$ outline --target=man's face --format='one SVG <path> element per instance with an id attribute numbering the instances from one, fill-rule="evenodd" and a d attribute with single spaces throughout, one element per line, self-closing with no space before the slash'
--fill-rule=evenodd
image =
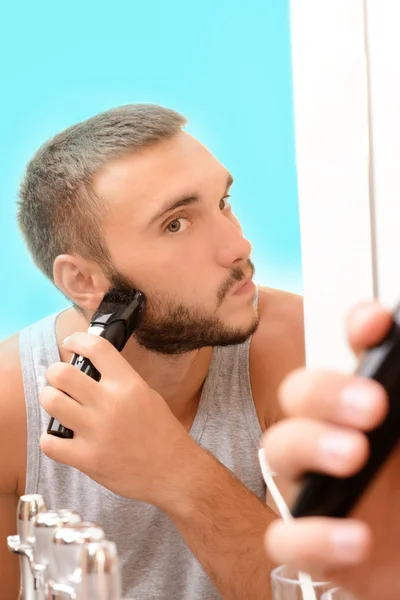
<path id="1" fill-rule="evenodd" d="M 224 167 L 196 140 L 182 131 L 172 138 L 137 153 L 110 162 L 96 177 L 94 183 L 95 193 L 110 206 L 106 219 L 105 238 L 114 265 L 113 284 L 134 287 L 146 295 L 146 308 L 143 320 L 135 335 L 140 344 L 151 350 L 167 354 L 177 354 L 208 346 L 236 344 L 244 341 L 255 331 L 258 321 L 254 301 L 255 288 L 251 283 L 237 293 L 238 288 L 253 275 L 254 268 L 249 258 L 252 246 L 243 236 L 238 222 L 232 212 L 229 195 L 232 179 Z"/>

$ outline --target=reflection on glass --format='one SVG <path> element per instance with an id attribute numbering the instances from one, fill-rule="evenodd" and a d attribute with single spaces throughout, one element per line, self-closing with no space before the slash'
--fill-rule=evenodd
<path id="1" fill-rule="evenodd" d="M 323 595 L 332 588 L 332 582 L 321 582 L 301 580 L 298 572 L 284 565 L 278 567 L 271 572 L 272 596 L 272 600 L 327 600 Z"/>

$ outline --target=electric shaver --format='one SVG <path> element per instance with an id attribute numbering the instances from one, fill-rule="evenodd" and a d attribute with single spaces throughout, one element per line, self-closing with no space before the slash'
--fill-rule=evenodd
<path id="1" fill-rule="evenodd" d="M 112 287 L 106 294 L 91 320 L 88 333 L 107 339 L 117 350 L 121 351 L 139 324 L 144 307 L 144 295 L 140 292 L 123 291 Z M 80 355 L 74 354 L 71 364 L 96 381 L 100 381 L 101 375 L 90 360 Z M 73 431 L 65 427 L 52 417 L 48 423 L 47 433 L 63 438 L 73 438 Z"/>

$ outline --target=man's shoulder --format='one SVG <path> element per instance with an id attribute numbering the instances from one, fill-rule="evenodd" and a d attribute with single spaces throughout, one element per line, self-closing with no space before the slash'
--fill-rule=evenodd
<path id="1" fill-rule="evenodd" d="M 20 353 L 19 345 L 21 332 L 22 334 L 27 330 L 37 328 L 45 325 L 49 319 L 54 319 L 57 313 L 50 314 L 31 323 L 21 328 L 19 331 L 0 341 L 0 374 L 7 373 L 13 376 L 21 376 Z"/>
<path id="2" fill-rule="evenodd" d="M 258 286 L 258 308 L 260 319 L 260 326 L 266 324 L 270 325 L 274 324 L 277 326 L 282 322 L 289 320 L 293 325 L 297 325 L 303 327 L 304 322 L 303 307 L 303 297 L 298 294 L 283 290 L 264 286 Z"/>
<path id="3" fill-rule="evenodd" d="M 280 414 L 277 398 L 277 391 L 281 382 L 289 373 L 305 364 L 305 348 L 303 299 L 300 295 L 282 290 L 259 286 L 258 298 L 259 326 L 252 339 L 250 353 L 250 373 L 253 395 L 259 417 L 263 419 L 265 426 L 277 420 Z"/>
<path id="4" fill-rule="evenodd" d="M 282 348 L 286 351 L 291 349 L 295 352 L 301 352 L 304 356 L 304 316 L 303 297 L 298 294 L 272 288 L 263 287 L 259 287 L 258 292 L 258 311 L 260 322 L 257 330 L 253 337 L 253 344 L 256 352 L 265 350 L 265 345 L 273 344 L 276 349 Z"/>
<path id="5" fill-rule="evenodd" d="M 21 376 L 19 342 L 19 333 L 16 333 L 0 342 L 0 372 L 2 376 L 0 379 L 0 385 L 10 385 L 11 381 L 9 380 L 10 376 L 14 383 L 15 383 L 14 379 Z"/>

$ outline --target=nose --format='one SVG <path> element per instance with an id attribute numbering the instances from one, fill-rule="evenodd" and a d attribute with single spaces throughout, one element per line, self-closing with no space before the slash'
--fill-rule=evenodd
<path id="1" fill-rule="evenodd" d="M 236 220 L 232 221 L 224 217 L 222 217 L 218 231 L 215 232 L 217 236 L 216 243 L 216 256 L 218 264 L 226 268 L 230 268 L 233 266 L 238 266 L 249 259 L 252 249 L 252 245 L 243 235 L 240 225 Z"/>

